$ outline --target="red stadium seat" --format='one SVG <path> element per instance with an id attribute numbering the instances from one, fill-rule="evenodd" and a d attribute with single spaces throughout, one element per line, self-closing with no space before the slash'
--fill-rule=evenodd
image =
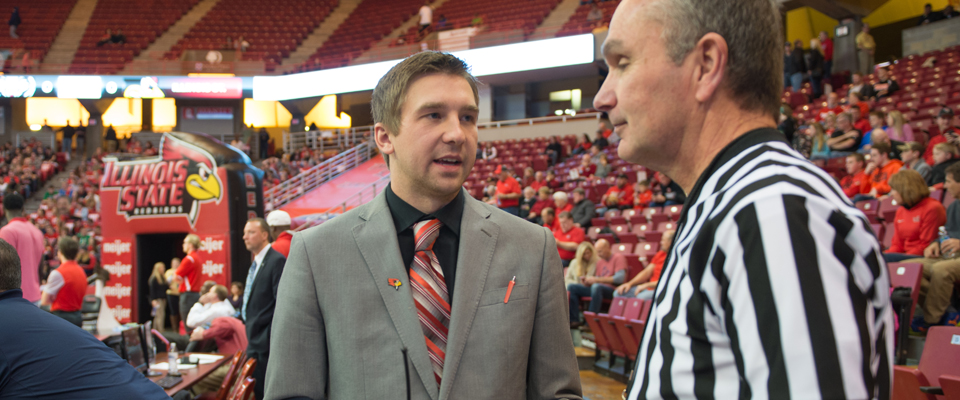
<path id="1" fill-rule="evenodd" d="M 627 305 L 622 315 L 612 317 L 611 320 L 615 327 L 624 349 L 626 357 L 630 359 L 636 359 L 640 340 L 643 336 L 636 336 L 632 326 L 634 324 L 642 324 L 645 322 L 640 320 L 640 316 L 645 306 L 647 306 L 648 301 L 633 298 L 627 301 Z"/>
<path id="2" fill-rule="evenodd" d="M 954 375 L 941 375 L 939 379 L 940 385 L 944 393 L 944 398 L 947 400 L 960 400 L 960 376 Z"/>
<path id="3" fill-rule="evenodd" d="M 960 363 L 956 363 L 960 358 L 960 345 L 956 344 L 956 337 L 960 337 L 960 327 L 952 326 L 933 326 L 928 332 L 919 364 L 917 368 L 894 365 L 893 399 L 901 399 L 934 400 L 934 396 L 921 392 L 919 387 L 934 386 L 938 383 L 941 376 L 948 375 L 960 375 Z"/>
<path id="4" fill-rule="evenodd" d="M 634 244 L 620 243 L 612 245 L 611 249 L 613 254 L 632 254 Z"/>

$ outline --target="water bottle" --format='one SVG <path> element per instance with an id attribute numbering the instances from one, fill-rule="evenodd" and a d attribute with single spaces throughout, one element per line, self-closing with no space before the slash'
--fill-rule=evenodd
<path id="1" fill-rule="evenodd" d="M 947 259 L 953 258 L 956 256 L 955 251 L 946 252 L 942 250 L 943 249 L 943 245 L 946 240 L 950 238 L 947 233 L 945 226 L 941 226 L 938 231 L 939 233 L 939 238 L 938 240 L 940 244 L 941 248 L 941 257 Z"/>
<path id="2" fill-rule="evenodd" d="M 175 342 L 170 342 L 170 348 L 168 352 L 168 375 L 173 376 L 179 375 L 178 364 L 178 354 L 177 347 Z"/>

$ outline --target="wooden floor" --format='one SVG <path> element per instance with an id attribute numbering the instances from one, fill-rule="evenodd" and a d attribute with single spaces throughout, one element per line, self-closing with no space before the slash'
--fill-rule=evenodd
<path id="1" fill-rule="evenodd" d="M 591 400 L 620 400 L 622 391 L 625 389 L 626 385 L 611 378 L 599 374 L 593 371 L 580 371 L 581 382 L 584 398 Z"/>

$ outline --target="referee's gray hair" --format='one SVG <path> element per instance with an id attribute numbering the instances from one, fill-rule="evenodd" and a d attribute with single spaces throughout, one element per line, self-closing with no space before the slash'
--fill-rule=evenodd
<path id="1" fill-rule="evenodd" d="M 663 27 L 662 39 L 671 60 L 679 66 L 704 35 L 714 31 L 726 40 L 728 47 L 728 60 L 725 83 L 743 109 L 767 112 L 776 119 L 779 109 L 780 95 L 783 85 L 783 33 L 780 10 L 777 0 L 661 0 L 651 5 L 653 11 L 647 14 L 649 18 L 661 23 Z"/>

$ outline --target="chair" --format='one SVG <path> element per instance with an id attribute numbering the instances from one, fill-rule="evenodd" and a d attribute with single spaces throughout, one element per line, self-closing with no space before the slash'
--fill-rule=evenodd
<path id="1" fill-rule="evenodd" d="M 920 387 L 933 386 L 937 384 L 942 375 L 960 375 L 960 366 L 957 362 L 960 357 L 960 346 L 954 342 L 954 337 L 960 337 L 960 327 L 952 326 L 934 326 L 928 331 L 918 368 L 895 365 L 893 391 L 891 398 L 901 400 L 936 400 L 935 396 L 921 391 Z"/>
<path id="2" fill-rule="evenodd" d="M 583 311 L 584 317 L 595 338 L 596 348 L 595 359 L 599 359 L 601 351 L 612 352 L 611 338 L 606 335 L 601 322 L 600 314 L 588 311 Z M 612 302 L 608 314 L 604 314 L 604 318 L 609 315 L 621 315 L 626 302 L 624 298 L 618 298 L 617 301 Z M 613 340 L 617 340 L 616 347 L 619 348 L 619 338 L 614 336 Z"/>
<path id="3" fill-rule="evenodd" d="M 636 216 L 641 215 L 637 210 L 633 209 L 626 209 L 621 212 L 621 216 L 632 222 L 631 218 Z"/>
<path id="4" fill-rule="evenodd" d="M 602 227 L 607 226 L 607 220 L 604 218 L 592 218 L 591 221 L 591 227 Z"/>
<path id="5" fill-rule="evenodd" d="M 643 260 L 641 260 L 639 256 L 635 254 L 624 254 L 627 261 L 627 276 L 625 280 L 629 280 L 637 275 L 645 268 L 645 264 Z"/>
<path id="6" fill-rule="evenodd" d="M 944 398 L 947 400 L 960 400 L 960 376 L 954 375 L 942 375 L 939 379 L 941 387 L 944 393 Z"/>
<path id="7" fill-rule="evenodd" d="M 611 360 L 611 366 L 613 363 L 613 357 L 617 356 L 622 357 L 626 357 L 627 351 L 613 321 L 613 317 L 621 316 L 626 309 L 629 298 L 614 298 L 611 304 L 609 313 L 605 314 L 601 314 L 597 315 L 599 324 L 605 335 L 610 346 Z"/>
<path id="8" fill-rule="evenodd" d="M 602 227 L 598 226 L 591 226 L 588 230 L 587 235 L 590 240 L 596 241 L 602 229 Z"/>
<path id="9" fill-rule="evenodd" d="M 664 212 L 671 220 L 676 221 L 678 220 L 681 213 L 682 213 L 683 207 L 682 205 L 674 205 L 670 206 L 664 206 Z"/>
<path id="10" fill-rule="evenodd" d="M 249 400 L 253 398 L 254 392 L 255 383 L 255 379 L 251 377 L 247 377 L 236 384 L 237 389 L 232 397 L 230 397 L 229 400 Z"/>
<path id="11" fill-rule="evenodd" d="M 627 218 L 620 216 L 613 216 L 606 219 L 608 220 L 610 225 L 626 225 L 627 223 Z"/>
<path id="12" fill-rule="evenodd" d="M 633 250 L 634 244 L 629 244 L 621 243 L 613 245 L 611 250 L 613 254 L 631 254 Z"/>
<path id="13" fill-rule="evenodd" d="M 639 238 L 637 234 L 632 232 L 628 231 L 618 235 L 619 242 L 629 244 L 635 244 L 639 242 Z"/>
<path id="14" fill-rule="evenodd" d="M 855 204 L 857 208 L 861 210 L 867 217 L 870 222 L 877 222 L 879 219 L 878 211 L 879 207 L 879 201 L 874 199 L 872 200 L 866 200 L 860 201 Z"/>
<path id="15" fill-rule="evenodd" d="M 97 322 L 101 305 L 101 299 L 93 294 L 84 296 L 81 308 L 82 324 L 83 329 L 96 334 L 97 326 Z"/>
<path id="16" fill-rule="evenodd" d="M 614 326 L 623 344 L 626 357 L 630 359 L 635 359 L 639 346 L 639 342 L 642 337 L 637 337 L 629 324 L 639 323 L 643 324 L 645 322 L 639 320 L 644 304 L 647 301 L 634 298 L 627 301 L 627 305 L 622 315 L 611 317 L 610 321 Z"/>
<path id="17" fill-rule="evenodd" d="M 643 259 L 649 262 L 657 252 L 659 249 L 659 243 L 647 242 L 638 243 L 634 248 L 635 253 L 639 255 L 641 259 Z"/>
<path id="18" fill-rule="evenodd" d="M 629 225 L 625 224 L 612 224 L 610 225 L 610 229 L 615 235 L 619 236 L 625 233 L 629 233 L 630 229 Z"/>
<path id="19" fill-rule="evenodd" d="M 898 314 L 900 327 L 897 337 L 896 353 L 895 361 L 898 365 L 906 363 L 906 350 L 902 347 L 908 338 L 909 327 L 912 320 L 914 310 L 918 302 L 923 268 L 922 264 L 916 263 L 889 263 L 888 267 L 891 285 L 892 288 L 903 287 L 910 290 L 910 304 L 900 304 L 895 302 Z"/>
<path id="20" fill-rule="evenodd" d="M 877 212 L 878 216 L 884 221 L 890 222 L 894 220 L 897 210 L 900 208 L 896 201 L 890 196 L 879 203 L 879 209 Z"/>
<path id="21" fill-rule="evenodd" d="M 657 226 L 657 231 L 661 232 L 665 232 L 669 230 L 673 230 L 676 229 L 676 223 L 672 222 L 660 222 Z"/>
<path id="22" fill-rule="evenodd" d="M 238 350 L 235 354 L 219 390 L 215 393 L 205 393 L 195 398 L 195 400 L 226 400 L 228 393 L 230 392 L 238 374 L 241 366 L 245 357 L 245 350 Z"/>
<path id="23" fill-rule="evenodd" d="M 878 241 L 882 240 L 884 236 L 883 231 L 883 225 L 879 223 L 871 223 L 870 226 L 874 233 Z"/>
<path id="24" fill-rule="evenodd" d="M 604 218 L 608 219 L 609 221 L 612 217 L 616 217 L 620 216 L 620 210 L 618 209 L 609 209 L 611 210 L 607 210 L 604 214 Z"/>
<path id="25" fill-rule="evenodd" d="M 255 358 L 250 358 L 245 362 L 236 379 L 233 389 L 227 399 L 230 400 L 244 400 L 244 398 L 240 396 L 243 390 L 243 384 L 248 381 L 253 381 L 252 375 L 256 367 L 257 362 Z"/>
<path id="26" fill-rule="evenodd" d="M 610 243 L 615 243 L 614 235 L 611 232 L 610 234 L 600 233 L 599 235 L 598 233 L 596 240 L 605 240 Z"/>

